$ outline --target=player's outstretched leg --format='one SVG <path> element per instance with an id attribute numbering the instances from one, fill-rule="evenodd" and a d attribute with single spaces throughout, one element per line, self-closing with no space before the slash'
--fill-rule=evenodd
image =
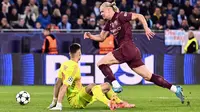
<path id="1" fill-rule="evenodd" d="M 167 81 L 161 76 L 159 75 L 153 74 L 147 69 L 145 65 L 143 65 L 136 68 L 133 68 L 133 72 L 134 71 L 144 78 L 145 80 L 150 81 L 157 85 L 161 87 L 166 88 L 175 93 L 178 98 L 179 98 L 182 103 L 184 103 L 184 98 L 183 91 L 182 87 L 173 85 Z"/>
<path id="2" fill-rule="evenodd" d="M 103 91 L 108 99 L 114 100 L 117 104 L 117 108 L 131 108 L 135 107 L 135 104 L 130 104 L 127 102 L 120 99 L 117 95 L 112 89 L 109 83 L 104 83 L 102 84 L 101 85 L 102 91 Z"/>
<path id="3" fill-rule="evenodd" d="M 93 87 L 92 90 L 93 96 L 98 100 L 104 103 L 104 104 L 109 106 L 110 110 L 114 110 L 118 107 L 117 106 L 116 102 L 112 99 L 109 100 L 105 95 L 102 90 L 101 86 L 99 85 L 97 85 Z"/>
<path id="4" fill-rule="evenodd" d="M 121 86 L 118 82 L 114 76 L 113 72 L 112 71 L 109 66 L 113 64 L 115 64 L 119 63 L 119 61 L 115 59 L 115 58 L 111 52 L 109 53 L 102 58 L 97 64 L 97 65 L 107 79 L 112 83 L 113 89 L 114 92 L 119 93 L 123 91 L 122 87 Z"/>

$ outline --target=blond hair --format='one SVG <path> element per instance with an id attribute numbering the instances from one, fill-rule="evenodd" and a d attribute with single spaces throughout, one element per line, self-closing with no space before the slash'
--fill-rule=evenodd
<path id="1" fill-rule="evenodd" d="M 115 2 L 109 3 L 111 2 L 104 2 L 100 7 L 100 9 L 102 9 L 106 7 L 111 7 L 112 8 L 114 12 L 119 12 L 119 8 L 117 7 Z"/>

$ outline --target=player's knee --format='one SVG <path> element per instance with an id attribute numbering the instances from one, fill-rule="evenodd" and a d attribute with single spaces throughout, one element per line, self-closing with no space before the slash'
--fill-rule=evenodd
<path id="1" fill-rule="evenodd" d="M 91 83 L 93 84 L 90 84 L 91 88 L 92 88 L 97 85 L 95 83 Z"/>
<path id="2" fill-rule="evenodd" d="M 94 86 L 96 86 L 96 84 L 94 83 L 90 83 L 92 84 L 88 85 L 86 89 L 88 90 L 86 91 L 91 91 Z"/>
<path id="3" fill-rule="evenodd" d="M 150 81 L 151 77 L 150 75 L 147 75 L 143 77 L 146 81 Z"/>
<path id="4" fill-rule="evenodd" d="M 97 65 L 99 68 L 102 64 L 103 65 L 102 61 L 98 61 Z"/>
<path id="5" fill-rule="evenodd" d="M 107 82 L 105 82 L 104 85 L 109 88 L 110 88 L 110 84 Z"/>
<path id="6" fill-rule="evenodd" d="M 106 92 L 107 91 L 109 91 L 111 86 L 110 85 L 107 81 L 106 83 L 101 84 L 101 86 L 102 90 Z"/>
<path id="7" fill-rule="evenodd" d="M 97 85 L 93 83 L 91 84 L 86 87 L 86 92 L 91 95 L 92 95 L 92 88 Z"/>

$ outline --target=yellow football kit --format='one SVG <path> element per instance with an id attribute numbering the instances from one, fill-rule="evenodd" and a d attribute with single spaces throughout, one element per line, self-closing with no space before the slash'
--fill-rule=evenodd
<path id="1" fill-rule="evenodd" d="M 78 63 L 75 62 L 71 60 L 69 60 L 63 63 L 62 64 L 59 70 L 58 77 L 58 78 L 62 79 L 63 83 L 64 84 L 68 86 L 67 93 L 67 98 L 70 105 L 75 108 L 85 108 L 88 104 L 92 103 L 93 99 L 91 95 L 87 94 L 85 90 L 85 87 L 82 86 L 81 79 L 80 69 Z"/>

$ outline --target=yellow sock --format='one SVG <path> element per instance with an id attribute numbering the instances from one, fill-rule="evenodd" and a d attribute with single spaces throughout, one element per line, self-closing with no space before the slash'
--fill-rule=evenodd
<path id="1" fill-rule="evenodd" d="M 95 98 L 100 101 L 107 105 L 108 105 L 109 101 L 109 100 L 102 91 L 101 86 L 99 85 L 97 85 L 92 88 L 92 92 Z"/>
<path id="2" fill-rule="evenodd" d="M 106 94 L 106 96 L 109 98 L 107 99 L 111 99 L 114 95 L 115 97 L 115 99 L 116 103 L 120 103 L 122 101 L 112 89 L 111 87 L 110 89 Z"/>

